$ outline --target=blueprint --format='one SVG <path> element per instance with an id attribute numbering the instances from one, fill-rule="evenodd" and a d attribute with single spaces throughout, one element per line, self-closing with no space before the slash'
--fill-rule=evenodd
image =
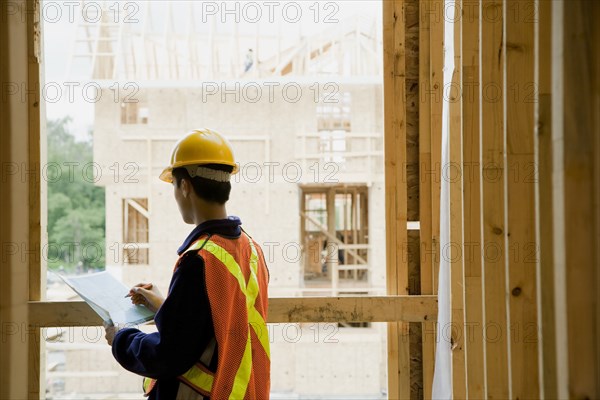
<path id="1" fill-rule="evenodd" d="M 73 276 L 65 276 L 59 275 L 63 281 L 85 300 L 96 313 L 107 323 L 135 325 L 149 321 L 153 319 L 154 313 L 142 305 L 133 305 L 130 298 L 124 296 L 129 293 L 129 288 L 112 276 L 109 272 L 104 271 L 102 272 Z"/>

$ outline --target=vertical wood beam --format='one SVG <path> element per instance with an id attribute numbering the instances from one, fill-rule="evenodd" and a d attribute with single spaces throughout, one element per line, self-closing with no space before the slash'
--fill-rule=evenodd
<path id="1" fill-rule="evenodd" d="M 334 240 L 328 240 L 326 257 L 327 275 L 331 280 L 331 285 L 334 295 L 337 295 L 338 277 L 338 271 L 337 267 L 338 263 L 338 252 L 333 250 L 338 247 Z M 326 198 L 327 220 L 327 229 L 331 238 L 337 238 L 336 231 L 335 196 L 336 192 L 334 187 L 332 187 L 325 192 Z"/>
<path id="2" fill-rule="evenodd" d="M 447 257 L 450 265 L 451 307 L 452 371 L 452 383 L 453 397 L 457 399 L 464 399 L 468 397 L 467 384 L 466 355 L 467 351 L 464 332 L 465 323 L 464 294 L 464 254 L 463 231 L 464 222 L 463 215 L 463 182 L 464 176 L 462 170 L 463 165 L 462 154 L 462 79 L 461 75 L 462 55 L 461 37 L 462 1 L 456 0 L 454 9 L 446 8 L 444 16 L 454 21 L 454 69 L 450 86 L 444 88 L 444 95 L 449 104 L 449 165 L 442 165 L 442 179 L 448 180 L 450 205 L 450 242 L 448 248 L 442 248 L 440 253 L 441 257 Z M 447 331 L 444 326 L 440 328 L 442 332 Z"/>
<path id="3" fill-rule="evenodd" d="M 419 0 L 405 0 L 405 48 L 406 120 L 406 175 L 407 197 L 407 221 L 420 221 L 420 211 L 419 148 L 420 150 L 419 133 L 420 105 L 419 98 L 419 70 L 420 66 L 419 51 L 419 29 L 420 23 Z M 421 323 L 410 323 L 409 329 L 410 355 L 410 375 L 411 399 L 423 399 L 423 373 L 422 334 Z M 407 251 L 409 295 L 420 295 L 420 230 L 408 230 L 407 235 Z"/>
<path id="4" fill-rule="evenodd" d="M 440 217 L 441 173 L 441 149 L 443 82 L 443 53 L 444 31 L 444 5 L 443 0 L 430 0 L 428 4 L 429 8 L 427 11 L 430 17 L 430 76 L 431 98 L 430 102 L 431 108 L 431 170 L 424 172 L 431 174 L 431 215 L 432 243 L 431 254 L 433 265 L 433 293 L 437 295 L 438 287 L 440 252 L 439 246 L 440 234 Z"/>
<path id="5" fill-rule="evenodd" d="M 509 388 L 507 305 L 505 251 L 506 247 L 504 185 L 503 179 L 504 165 L 504 149 L 503 66 L 504 62 L 503 29 L 503 9 L 501 0 L 482 0 L 481 53 L 481 79 L 479 92 L 481 101 L 481 132 L 482 198 L 482 261 L 484 309 L 484 332 L 486 387 L 485 398 L 509 398 Z"/>
<path id="6" fill-rule="evenodd" d="M 536 92 L 534 81 L 534 25 L 536 18 L 534 0 L 507 0 L 505 4 L 505 19 L 506 79 L 505 83 L 506 159 L 505 179 L 507 191 L 508 250 L 507 255 L 509 279 L 510 345 L 511 398 L 539 398 L 538 354 L 537 295 L 536 273 L 539 256 L 539 250 L 535 235 L 535 204 L 534 189 L 535 173 L 533 140 L 534 126 L 533 106 Z"/>
<path id="7" fill-rule="evenodd" d="M 0 26 L 0 76 L 4 89 L 4 95 L 0 104 L 0 158 L 3 173 L 0 194 L 0 242 L 2 246 L 2 261 L 0 265 L 0 325 L 2 329 L 2 339 L 0 343 L 0 399 L 39 398 L 39 345 L 39 329 L 32 329 L 28 323 L 28 300 L 41 292 L 40 282 L 36 281 L 30 286 L 30 271 L 39 270 L 40 204 L 40 180 L 39 140 L 39 60 L 31 56 L 40 49 L 31 46 L 37 37 L 37 45 L 40 45 L 39 29 L 35 29 L 33 10 L 39 11 L 39 2 L 14 1 L 2 9 L 2 22 Z"/>
<path id="8" fill-rule="evenodd" d="M 429 0 L 420 0 L 419 5 L 419 137 L 419 208 L 420 230 L 420 284 L 421 294 L 433 294 L 433 271 L 434 261 L 432 255 L 432 173 L 432 163 L 431 148 L 432 144 L 431 117 L 431 86 L 430 71 L 431 67 L 430 56 L 430 16 L 431 5 Z M 428 399 L 432 397 L 432 389 L 435 357 L 435 322 L 425 322 L 421 324 L 422 330 L 423 398 Z"/>
<path id="9" fill-rule="evenodd" d="M 431 109 L 430 113 L 431 127 L 431 170 L 427 172 L 431 174 L 431 247 L 430 252 L 432 260 L 433 295 L 438 293 L 440 256 L 440 219 L 441 173 L 441 150 L 442 127 L 443 71 L 444 16 L 444 0 L 430 0 L 429 4 L 430 28 L 430 76 L 431 98 L 430 103 Z M 438 342 L 437 329 L 429 335 L 434 342 L 434 349 Z"/>
<path id="10" fill-rule="evenodd" d="M 576 0 L 560 5 L 563 18 L 557 18 L 556 33 L 560 42 L 554 47 L 557 53 L 554 66 L 553 79 L 562 81 L 553 95 L 553 111 L 556 115 L 552 129 L 554 139 L 552 152 L 561 154 L 555 159 L 554 169 L 559 171 L 562 184 L 554 188 L 560 195 L 560 203 L 555 201 L 553 205 L 558 212 L 555 216 L 555 225 L 563 231 L 555 237 L 556 248 L 555 259 L 561 274 L 555 274 L 556 288 L 562 287 L 562 297 L 558 299 L 561 313 L 557 315 L 556 325 L 566 327 L 566 332 L 557 331 L 557 335 L 562 335 L 560 344 L 566 345 L 566 358 L 556 360 L 560 366 L 568 365 L 568 373 L 559 375 L 558 395 L 573 398 L 596 398 L 600 397 L 599 298 L 599 269 L 600 263 L 598 243 L 599 229 L 599 157 L 600 111 L 600 65 L 596 42 L 600 36 L 597 22 L 600 17 L 600 8 L 597 3 L 584 0 Z M 562 101 L 554 103 L 557 96 L 562 96 Z"/>
<path id="11" fill-rule="evenodd" d="M 444 0 L 431 0 L 425 2 L 426 6 L 425 11 L 429 16 L 430 38 L 429 59 L 430 63 L 429 68 L 430 123 L 431 135 L 431 169 L 420 172 L 430 177 L 431 185 L 431 248 L 425 250 L 431 259 L 432 265 L 432 286 L 433 294 L 438 294 L 440 253 L 440 219 L 441 171 L 441 152 L 443 89 L 443 54 L 444 32 Z M 429 326 L 425 325 L 424 342 L 430 340 L 434 341 L 434 350 L 437 343 L 437 333 L 434 323 L 432 331 L 426 330 Z M 425 389 L 431 391 L 431 385 Z M 435 361 L 435 353 L 432 360 Z M 433 381 L 433 374 L 430 379 Z"/>
<path id="12" fill-rule="evenodd" d="M 479 32 L 480 22 L 479 15 L 481 3 L 477 0 L 464 0 L 462 7 L 463 12 L 460 22 L 462 26 L 462 67 L 463 147 L 463 162 L 464 218 L 464 255 L 465 287 L 465 327 L 463 331 L 465 336 L 467 349 L 467 387 L 469 397 L 478 399 L 485 398 L 484 384 L 483 327 L 483 316 L 481 244 L 481 186 L 479 169 L 480 165 L 480 117 L 479 90 L 480 84 L 479 53 L 480 39 Z"/>
<path id="13" fill-rule="evenodd" d="M 33 179 L 29 179 L 29 236 L 28 247 L 33 250 L 33 256 L 29 256 L 29 301 L 40 301 L 45 293 L 46 271 L 46 259 L 42 255 L 41 249 L 47 242 L 47 200 L 47 185 L 41 174 L 42 168 L 47 159 L 46 141 L 41 141 L 42 123 L 42 116 L 45 112 L 44 102 L 40 98 L 40 89 L 43 85 L 43 79 L 41 66 L 42 48 L 42 35 L 41 4 L 39 0 L 27 1 L 27 42 L 28 64 L 28 87 L 38 89 L 27 96 L 28 114 L 29 153 L 28 167 L 33 173 Z M 30 324 L 28 328 L 29 347 L 28 388 L 30 399 L 41 399 L 41 393 L 45 393 L 44 385 L 45 369 L 45 348 L 42 340 L 41 329 Z"/>
<path id="14" fill-rule="evenodd" d="M 554 399 L 558 397 L 557 389 L 556 338 L 555 326 L 553 232 L 552 161 L 552 20 L 552 2 L 543 0 L 536 0 L 536 8 L 539 12 L 539 19 L 536 43 L 536 69 L 537 73 L 536 84 L 539 89 L 539 94 L 536 101 L 537 131 L 534 137 L 535 154 L 538 173 L 536 200 L 536 239 L 539 244 L 538 295 L 538 324 L 541 332 L 540 343 L 538 347 L 540 354 L 540 398 Z"/>
<path id="15" fill-rule="evenodd" d="M 406 109 L 405 72 L 405 29 L 404 0 L 392 0 L 383 3 L 384 98 L 384 124 L 386 207 L 386 250 L 387 294 L 408 294 L 408 279 L 406 258 L 407 236 L 407 191 L 405 179 L 406 175 Z M 401 322 L 388 324 L 388 398 L 405 399 L 410 398 L 410 359 L 408 334 L 409 324 Z"/>

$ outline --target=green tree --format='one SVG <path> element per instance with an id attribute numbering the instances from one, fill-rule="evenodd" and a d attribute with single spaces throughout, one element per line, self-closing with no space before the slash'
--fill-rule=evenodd
<path id="1" fill-rule="evenodd" d="M 51 269 L 61 266 L 70 271 L 77 265 L 82 265 L 85 271 L 89 268 L 104 269 L 105 265 L 105 189 L 94 185 L 93 178 L 85 174 L 93 170 L 89 167 L 93 161 L 93 151 L 91 135 L 85 141 L 77 141 L 68 128 L 70 117 L 48 121 L 47 128 L 48 152 L 48 164 L 46 168 L 46 175 L 48 190 L 48 264 Z"/>

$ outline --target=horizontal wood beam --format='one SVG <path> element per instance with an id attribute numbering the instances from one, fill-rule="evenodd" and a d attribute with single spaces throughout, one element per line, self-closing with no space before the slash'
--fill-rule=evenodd
<path id="1" fill-rule="evenodd" d="M 325 297 L 281 298 L 270 298 L 268 323 L 307 322 L 384 322 L 403 321 L 412 322 L 435 321 L 437 314 L 437 296 L 387 296 Z M 38 327 L 93 326 L 102 325 L 102 321 L 96 313 L 83 301 L 60 301 L 38 302 L 29 302 L 30 325 Z"/>

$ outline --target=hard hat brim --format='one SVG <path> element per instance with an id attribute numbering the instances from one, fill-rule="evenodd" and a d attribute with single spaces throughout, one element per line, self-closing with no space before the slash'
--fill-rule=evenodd
<path id="1" fill-rule="evenodd" d="M 163 181 L 168 183 L 172 183 L 173 181 L 172 172 L 173 168 L 171 167 L 166 167 L 159 176 L 159 179 Z"/>

